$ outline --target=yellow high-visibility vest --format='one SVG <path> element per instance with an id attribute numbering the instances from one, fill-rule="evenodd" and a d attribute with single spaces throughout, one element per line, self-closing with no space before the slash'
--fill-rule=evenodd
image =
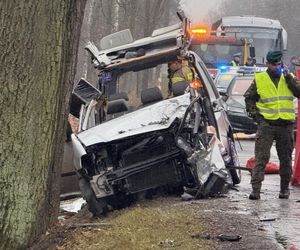
<path id="1" fill-rule="evenodd" d="M 231 66 L 235 67 L 240 66 L 240 64 L 235 62 L 233 59 L 231 62 Z"/>
<path id="2" fill-rule="evenodd" d="M 258 102 L 256 102 L 256 106 L 259 110 L 259 112 L 265 119 L 270 120 L 275 120 L 279 119 L 288 120 L 295 120 L 295 115 L 294 104 L 293 99 L 294 99 L 292 91 L 289 89 L 284 77 L 282 73 L 277 88 L 266 71 L 262 73 L 255 74 L 255 78 L 257 89 L 257 93 L 259 94 L 260 98 Z"/>
<path id="3" fill-rule="evenodd" d="M 178 82 L 185 81 L 192 81 L 193 79 L 193 73 L 191 69 L 190 69 L 186 66 L 183 66 L 188 68 L 185 68 L 187 73 L 185 74 L 183 71 L 183 67 L 178 70 L 172 75 L 171 80 L 172 84 L 174 84 Z"/>

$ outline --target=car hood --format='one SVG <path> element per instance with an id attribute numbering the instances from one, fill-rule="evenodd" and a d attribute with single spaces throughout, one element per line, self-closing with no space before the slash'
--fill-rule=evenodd
<path id="1" fill-rule="evenodd" d="M 226 102 L 227 105 L 233 107 L 244 109 L 245 109 L 245 100 L 243 96 L 229 96 Z"/>
<path id="2" fill-rule="evenodd" d="M 84 131 L 80 132 L 77 136 L 83 145 L 88 146 L 100 143 L 105 143 L 144 133 L 165 129 L 171 125 L 176 118 L 183 118 L 185 112 L 190 102 L 190 94 L 186 94 L 181 96 L 159 102 L 148 106 L 141 109 L 124 115 Z"/>

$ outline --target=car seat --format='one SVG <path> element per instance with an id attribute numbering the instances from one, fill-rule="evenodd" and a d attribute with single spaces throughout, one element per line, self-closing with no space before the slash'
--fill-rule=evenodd
<path id="1" fill-rule="evenodd" d="M 172 92 L 174 96 L 177 96 L 182 95 L 186 92 L 185 91 L 189 85 L 188 82 L 189 81 L 178 81 L 180 82 L 176 82 L 175 84 L 172 84 Z"/>
<path id="2" fill-rule="evenodd" d="M 143 105 L 150 104 L 163 100 L 163 96 L 161 90 L 157 87 L 153 87 L 141 91 L 141 101 Z"/>
<path id="3" fill-rule="evenodd" d="M 118 117 L 122 115 L 126 112 L 128 111 L 128 104 L 126 100 L 124 99 L 115 99 L 117 100 L 108 101 L 107 106 L 107 110 L 106 114 L 108 115 L 107 118 L 108 119 L 110 119 Z"/>

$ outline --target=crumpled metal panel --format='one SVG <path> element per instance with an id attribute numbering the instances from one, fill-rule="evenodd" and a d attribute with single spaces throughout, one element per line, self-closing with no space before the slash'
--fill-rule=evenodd
<path id="1" fill-rule="evenodd" d="M 216 138 L 214 137 L 213 136 L 209 144 L 209 148 L 206 150 L 199 151 L 195 151 L 192 156 L 188 159 L 188 162 L 195 168 L 198 179 L 201 185 L 205 183 L 208 179 L 211 173 L 216 172 L 222 169 L 225 169 L 225 165 L 218 145 L 216 142 Z"/>
<path id="2" fill-rule="evenodd" d="M 139 134 L 166 129 L 171 125 L 176 118 L 182 119 L 190 101 L 190 94 L 186 94 L 181 96 L 159 102 L 141 109 L 106 122 L 82 132 L 77 135 L 80 141 L 86 146 L 93 145 L 99 143 L 104 143 L 120 139 Z"/>

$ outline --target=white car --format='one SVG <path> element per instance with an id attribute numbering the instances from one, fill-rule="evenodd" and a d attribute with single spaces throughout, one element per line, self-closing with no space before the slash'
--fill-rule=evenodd
<path id="1" fill-rule="evenodd" d="M 240 177 L 235 168 L 238 164 L 231 128 L 221 102 L 222 101 L 202 60 L 194 53 L 186 49 L 186 37 L 180 24 L 154 31 L 151 37 L 131 42 L 131 35 L 126 31 L 111 35 L 100 42 L 105 49 L 99 50 L 91 43 L 87 46 L 94 64 L 99 71 L 99 85 L 95 88 L 82 79 L 74 90 L 71 112 L 80 118 L 78 133 L 72 135 L 74 162 L 79 178 L 80 188 L 91 212 L 98 217 L 112 208 L 125 206 L 142 194 L 149 197 L 159 191 L 182 193 L 184 189 L 197 198 L 217 195 L 225 191 L 225 186 L 239 183 Z M 184 82 L 176 89 L 178 97 L 166 98 L 167 74 L 167 64 L 179 56 L 184 57 L 186 61 L 195 71 L 195 79 L 202 84 L 198 89 L 192 84 Z M 208 127 L 213 127 L 216 133 L 210 133 Z M 226 164 L 222 155 L 228 153 Z M 125 37 L 125 45 L 119 43 Z M 117 46 L 109 49 L 109 44 L 115 45 Z"/>

